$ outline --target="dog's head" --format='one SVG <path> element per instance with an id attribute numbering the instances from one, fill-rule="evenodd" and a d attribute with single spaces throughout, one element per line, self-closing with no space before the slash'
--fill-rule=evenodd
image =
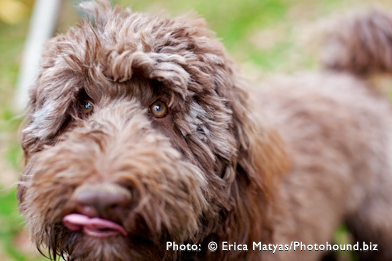
<path id="1" fill-rule="evenodd" d="M 191 253 L 200 256 L 207 255 L 205 244 L 210 240 L 231 240 L 244 243 L 268 238 L 268 205 L 278 177 L 285 164 L 279 138 L 255 117 L 255 112 L 243 87 L 243 81 L 234 68 L 223 47 L 206 27 L 203 19 L 152 17 L 111 6 L 107 1 L 83 3 L 84 8 L 93 16 L 93 23 L 86 21 L 49 41 L 41 63 L 41 68 L 37 82 L 30 90 L 30 108 L 28 121 L 23 131 L 22 145 L 26 155 L 26 164 L 18 190 L 19 207 L 32 231 L 32 237 L 38 247 L 47 246 L 52 256 L 63 255 L 69 259 L 98 260 L 116 260 L 173 258 L 179 254 L 175 251 L 166 251 L 166 240 L 180 243 L 189 242 L 199 244 L 201 251 Z M 228 255 L 246 254 L 236 252 Z"/>

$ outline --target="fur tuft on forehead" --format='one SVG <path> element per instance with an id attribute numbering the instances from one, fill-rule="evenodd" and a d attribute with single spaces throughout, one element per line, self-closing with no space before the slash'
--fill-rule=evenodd
<path id="1" fill-rule="evenodd" d="M 195 99 L 217 111 L 225 110 L 227 114 L 232 114 L 232 109 L 226 106 L 234 96 L 238 96 L 236 83 L 231 80 L 237 78 L 232 71 L 232 62 L 227 56 L 221 43 L 213 38 L 213 33 L 206 28 L 204 19 L 193 19 L 183 16 L 170 19 L 161 14 L 153 17 L 140 13 L 132 13 L 129 9 L 123 10 L 117 6 L 112 9 L 107 1 L 85 2 L 80 5 L 93 17 L 94 24 L 88 21 L 84 21 L 63 35 L 59 35 L 48 42 L 41 64 L 41 69 L 36 88 L 31 89 L 31 105 L 33 111 L 44 109 L 44 104 L 51 103 L 51 110 L 56 118 L 65 113 L 64 108 L 68 108 L 83 88 L 90 97 L 95 96 L 100 100 L 104 95 L 113 98 L 149 92 L 162 92 L 169 97 L 169 106 L 177 106 L 180 111 L 186 110 Z M 144 84 L 139 89 L 128 83 L 142 80 L 156 85 Z M 155 87 L 155 91 L 145 89 L 150 87 Z M 56 102 L 46 101 L 53 98 Z M 240 97 L 247 94 L 243 92 Z"/>
<path id="2" fill-rule="evenodd" d="M 95 22 L 94 25 L 86 21 L 71 29 L 67 34 L 58 36 L 51 41 L 47 54 L 57 50 L 58 56 L 48 60 L 42 66 L 47 68 L 66 63 L 71 71 L 93 81 L 103 82 L 107 81 L 122 82 L 128 81 L 134 76 L 140 76 L 160 81 L 184 99 L 200 92 L 217 90 L 220 86 L 216 84 L 214 75 L 210 75 L 216 65 L 223 67 L 225 63 L 229 62 L 222 46 L 217 40 L 213 39 L 213 33 L 206 28 L 204 19 L 189 19 L 184 16 L 169 19 L 162 14 L 153 17 L 140 13 L 132 13 L 129 9 L 123 10 L 117 6 L 111 9 L 105 1 L 81 3 L 81 7 L 88 11 Z M 227 77 L 225 69 L 219 77 Z"/>

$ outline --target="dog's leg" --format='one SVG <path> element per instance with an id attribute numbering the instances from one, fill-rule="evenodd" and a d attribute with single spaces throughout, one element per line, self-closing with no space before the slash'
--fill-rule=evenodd
<path id="1" fill-rule="evenodd" d="M 381 190 L 367 198 L 364 203 L 360 208 L 357 213 L 354 213 L 347 221 L 347 225 L 353 234 L 354 238 L 355 238 L 354 243 L 358 243 L 359 250 L 358 253 L 360 261 L 385 261 L 392 260 L 392 206 L 392 190 L 385 185 Z"/>

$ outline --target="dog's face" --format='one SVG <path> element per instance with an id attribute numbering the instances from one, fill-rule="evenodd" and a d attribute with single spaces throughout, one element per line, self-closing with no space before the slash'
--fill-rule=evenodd
<path id="1" fill-rule="evenodd" d="M 272 142 L 272 136 L 261 131 L 259 138 L 252 138 L 257 133 L 247 103 L 247 96 L 220 43 L 213 39 L 201 20 L 188 21 L 184 18 L 167 19 L 162 17 L 151 18 L 145 15 L 111 8 L 108 3 L 85 3 L 85 8 L 95 15 L 95 26 L 85 22 L 50 41 L 44 54 L 37 84 L 30 91 L 30 117 L 24 130 L 22 143 L 26 156 L 26 166 L 18 189 L 19 207 L 32 231 L 33 239 L 38 246 L 43 245 L 48 247 L 52 256 L 58 254 L 67 256 L 71 259 L 101 260 L 160 259 L 174 254 L 165 250 L 165 241 L 202 243 L 206 238 L 222 237 L 228 239 L 240 234 L 245 238 L 254 233 L 261 233 L 264 225 L 243 224 L 263 215 L 256 210 L 265 206 L 269 189 L 273 182 L 272 162 L 280 152 L 271 150 L 263 139 Z M 223 228 L 235 225 L 240 230 Z M 248 202 L 239 203 L 241 196 Z"/>

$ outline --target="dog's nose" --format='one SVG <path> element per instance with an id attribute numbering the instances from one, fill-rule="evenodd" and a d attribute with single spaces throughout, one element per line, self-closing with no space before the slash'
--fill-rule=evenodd
<path id="1" fill-rule="evenodd" d="M 114 221 L 118 221 L 124 214 L 126 210 L 130 207 L 131 201 L 131 193 L 126 189 L 118 185 L 114 184 L 97 184 L 93 185 L 84 185 L 78 188 L 74 193 L 74 198 L 76 205 L 76 212 L 91 217 L 97 217 L 106 218 Z"/>

